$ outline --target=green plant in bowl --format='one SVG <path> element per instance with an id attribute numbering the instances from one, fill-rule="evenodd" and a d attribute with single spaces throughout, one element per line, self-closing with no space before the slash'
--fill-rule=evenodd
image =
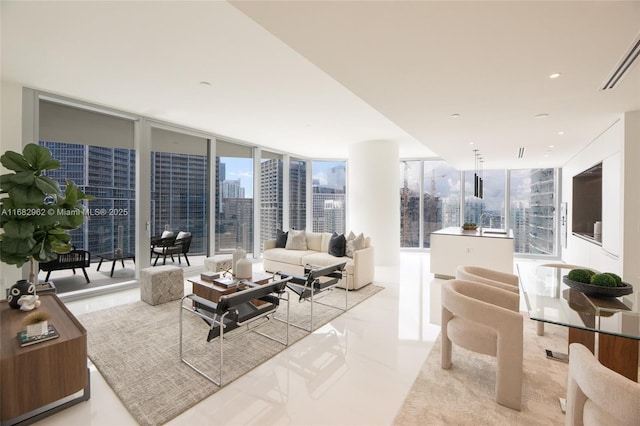
<path id="1" fill-rule="evenodd" d="M 614 277 L 606 273 L 602 273 L 598 274 L 594 274 L 591 278 L 590 284 L 605 287 L 616 287 L 617 283 Z"/>
<path id="2" fill-rule="evenodd" d="M 593 271 L 585 269 L 573 269 L 568 273 L 567 278 L 573 281 L 590 284 L 592 276 L 594 275 Z"/>
<path id="3" fill-rule="evenodd" d="M 620 287 L 625 285 L 622 282 L 622 278 L 618 275 L 614 273 L 608 272 L 603 273 L 610 276 L 616 281 L 616 285 L 614 286 Z"/>

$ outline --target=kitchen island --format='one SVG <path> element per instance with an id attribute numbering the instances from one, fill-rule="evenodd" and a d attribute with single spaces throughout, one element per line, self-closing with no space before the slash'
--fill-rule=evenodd
<path id="1" fill-rule="evenodd" d="M 456 268 L 461 265 L 467 265 L 483 267 L 513 274 L 513 260 L 514 244 L 512 231 L 485 228 L 481 230 L 464 230 L 459 227 L 449 227 L 431 233 L 430 268 L 435 277 L 446 278 L 454 277 Z"/>

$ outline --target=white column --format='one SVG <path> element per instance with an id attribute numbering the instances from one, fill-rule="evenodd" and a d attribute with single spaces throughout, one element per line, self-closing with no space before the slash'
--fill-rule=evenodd
<path id="1" fill-rule="evenodd" d="M 348 210 L 347 232 L 352 230 L 356 233 L 364 232 L 365 236 L 370 236 L 375 253 L 375 265 L 392 266 L 399 264 L 400 235 L 399 188 L 398 180 L 399 160 L 399 152 L 397 143 L 389 141 L 365 141 L 351 144 L 349 148 L 348 167 Z"/>

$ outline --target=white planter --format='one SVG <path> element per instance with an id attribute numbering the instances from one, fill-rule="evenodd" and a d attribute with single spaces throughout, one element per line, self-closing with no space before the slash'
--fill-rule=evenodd
<path id="1" fill-rule="evenodd" d="M 26 331 L 28 337 L 41 335 L 47 333 L 48 329 L 48 321 L 42 321 L 36 324 L 28 325 L 27 324 Z"/>

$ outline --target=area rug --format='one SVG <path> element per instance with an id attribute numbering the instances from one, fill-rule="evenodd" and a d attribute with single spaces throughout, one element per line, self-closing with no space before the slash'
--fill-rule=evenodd
<path id="1" fill-rule="evenodd" d="M 544 336 L 536 336 L 536 322 L 531 320 L 525 314 L 524 323 L 524 346 L 522 411 L 517 411 L 498 405 L 495 401 L 495 388 L 496 366 L 495 358 L 471 352 L 454 345 L 451 370 L 441 369 L 441 336 L 437 340 L 432 349 L 394 422 L 396 425 L 564 425 L 564 414 L 561 412 L 558 397 L 565 397 L 568 368 L 568 364 L 546 358 L 545 348 L 566 353 L 567 337 L 567 328 L 547 325 Z"/>
<path id="2" fill-rule="evenodd" d="M 170 420 L 217 391 L 218 387 L 202 377 L 179 360 L 179 323 L 180 301 L 154 306 L 140 301 L 113 308 L 81 315 L 78 318 L 88 331 L 88 356 L 130 413 L 140 425 L 160 425 Z M 227 384 L 274 356 L 286 347 L 254 333 L 247 333 L 235 336 L 233 331 L 224 342 L 224 369 L 223 384 Z M 219 341 L 206 342 L 208 328 L 204 321 L 193 315 L 183 315 L 184 348 L 187 359 L 213 377 L 218 377 Z M 299 303 L 296 295 L 291 293 L 290 312 L 290 322 L 308 327 L 310 320 L 310 303 Z M 344 312 L 315 303 L 314 308 L 314 329 L 318 328 Z M 383 287 L 371 284 L 348 294 L 349 309 L 380 291 Z M 278 321 L 270 321 L 258 330 L 282 339 L 286 334 L 286 325 Z M 323 298 L 321 302 L 344 307 L 344 291 L 338 290 Z M 290 345 L 310 333 L 290 326 L 289 339 Z M 286 317 L 286 303 L 279 308 L 277 316 Z"/>

